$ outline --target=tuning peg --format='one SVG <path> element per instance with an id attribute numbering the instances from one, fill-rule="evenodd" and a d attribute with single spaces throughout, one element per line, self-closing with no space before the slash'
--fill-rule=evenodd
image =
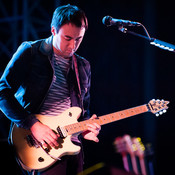
<path id="1" fill-rule="evenodd" d="M 161 111 L 158 113 L 161 115 L 164 113 Z"/>
<path id="2" fill-rule="evenodd" d="M 153 98 L 152 101 L 155 105 L 156 101 L 155 98 L 154 100 Z"/>
<path id="3" fill-rule="evenodd" d="M 163 113 L 166 113 L 168 111 L 165 109 L 164 108 Z"/>
<path id="4" fill-rule="evenodd" d="M 157 118 L 159 115 L 159 113 L 154 114 L 156 115 Z"/>
<path id="5" fill-rule="evenodd" d="M 165 101 L 166 104 L 169 104 L 171 102 L 169 101 Z"/>
<path id="6" fill-rule="evenodd" d="M 161 103 L 160 99 L 155 100 L 158 101 L 156 102 L 160 104 Z"/>

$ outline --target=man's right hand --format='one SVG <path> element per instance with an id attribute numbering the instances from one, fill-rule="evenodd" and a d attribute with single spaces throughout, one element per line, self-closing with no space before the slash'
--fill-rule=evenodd
<path id="1" fill-rule="evenodd" d="M 34 123 L 30 129 L 33 135 L 39 142 L 43 144 L 43 146 L 47 147 L 47 143 L 48 144 L 52 147 L 57 147 L 59 145 L 57 141 L 59 137 L 58 136 L 57 134 L 52 131 L 49 127 L 43 124 L 38 121 L 37 123 L 36 121 L 35 125 Z"/>

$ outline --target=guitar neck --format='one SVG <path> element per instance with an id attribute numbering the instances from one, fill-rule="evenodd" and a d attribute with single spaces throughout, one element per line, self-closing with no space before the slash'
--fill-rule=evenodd
<path id="1" fill-rule="evenodd" d="M 147 175 L 147 173 L 145 163 L 144 157 L 139 157 L 140 164 L 142 175 Z"/>
<path id="2" fill-rule="evenodd" d="M 130 170 L 127 156 L 126 154 L 122 154 L 123 163 L 124 167 L 124 168 L 128 173 Z"/>
<path id="3" fill-rule="evenodd" d="M 136 158 L 134 154 L 130 154 L 132 164 L 133 170 L 135 174 L 138 174 L 138 171 Z"/>
<path id="4" fill-rule="evenodd" d="M 91 119 L 76 123 L 68 125 L 67 125 L 63 128 L 66 130 L 67 134 L 71 135 L 74 134 L 84 132 L 82 131 L 87 130 L 88 126 L 87 124 L 98 123 L 96 124 L 102 125 L 117 121 L 123 119 L 136 115 L 143 113 L 150 111 L 149 110 L 146 104 L 137 107 L 131 108 L 117 112 L 106 115 L 104 115 L 95 119 Z"/>

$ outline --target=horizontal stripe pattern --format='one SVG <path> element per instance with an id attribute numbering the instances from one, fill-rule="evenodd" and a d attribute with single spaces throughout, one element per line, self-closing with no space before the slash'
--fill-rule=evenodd
<path id="1" fill-rule="evenodd" d="M 53 81 L 48 93 L 42 106 L 40 112 L 40 114 L 45 115 L 49 115 L 53 116 L 58 115 L 67 109 L 70 108 L 71 105 L 70 94 L 66 77 L 70 67 L 70 59 L 65 59 L 61 57 L 54 54 L 54 76 Z"/>

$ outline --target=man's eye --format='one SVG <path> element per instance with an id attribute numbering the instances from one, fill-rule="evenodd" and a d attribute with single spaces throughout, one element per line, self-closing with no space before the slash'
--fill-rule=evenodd
<path id="1" fill-rule="evenodd" d="M 69 41 L 73 38 L 66 36 L 64 37 L 66 41 Z"/>
<path id="2" fill-rule="evenodd" d="M 76 40 L 77 42 L 81 40 L 81 38 L 77 38 Z"/>

